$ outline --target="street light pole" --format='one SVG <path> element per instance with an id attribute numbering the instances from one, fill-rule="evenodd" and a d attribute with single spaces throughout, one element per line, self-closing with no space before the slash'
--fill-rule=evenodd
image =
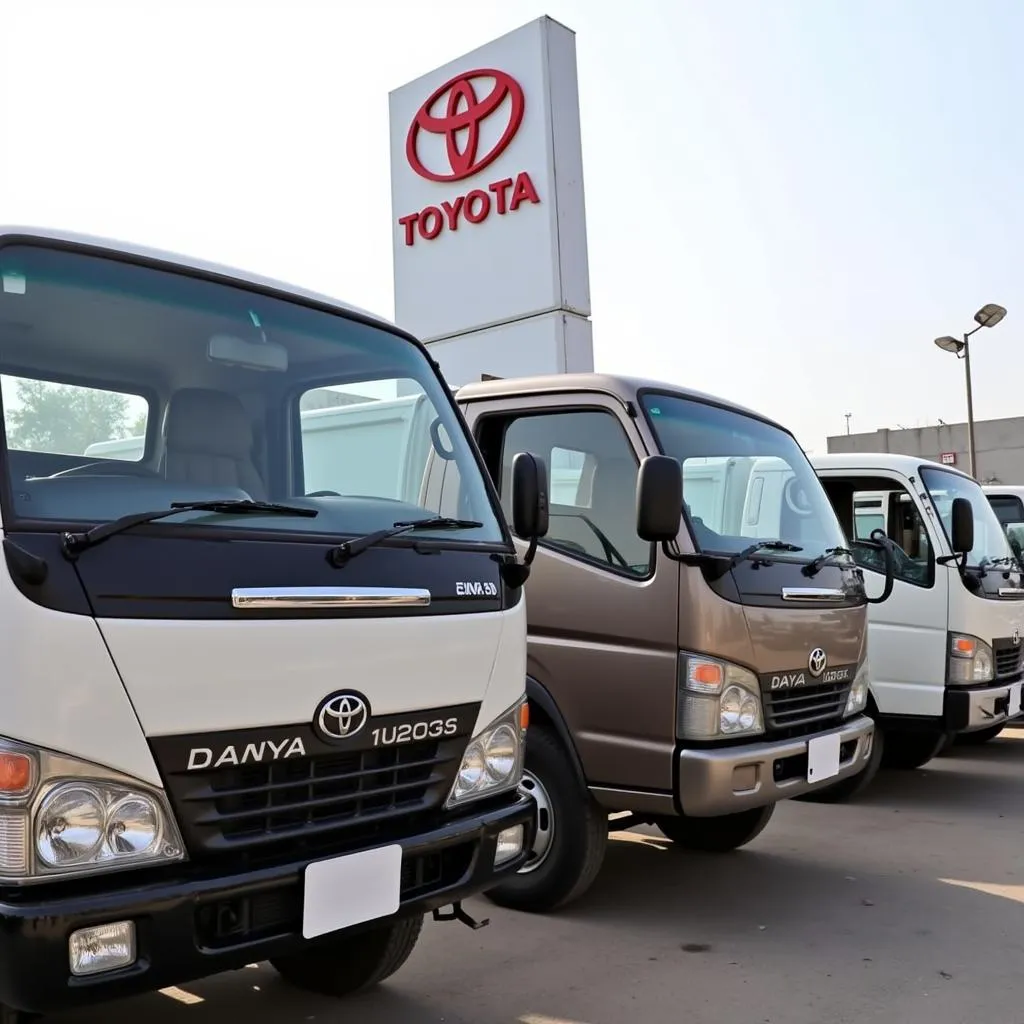
<path id="1" fill-rule="evenodd" d="M 967 409 L 968 444 L 969 466 L 969 473 L 972 477 L 976 477 L 976 455 L 972 387 L 970 361 L 970 353 L 969 338 L 973 331 L 964 333 L 963 342 L 963 358 L 965 370 Z"/>
<path id="2" fill-rule="evenodd" d="M 968 449 L 970 475 L 976 479 L 976 452 L 970 360 L 970 337 L 983 327 L 993 327 L 1003 320 L 1007 312 L 1005 308 L 995 304 L 986 304 L 975 314 L 974 319 L 977 326 L 963 334 L 962 340 L 949 336 L 945 336 L 935 339 L 935 344 L 941 349 L 951 353 L 964 361 L 967 405 Z"/>

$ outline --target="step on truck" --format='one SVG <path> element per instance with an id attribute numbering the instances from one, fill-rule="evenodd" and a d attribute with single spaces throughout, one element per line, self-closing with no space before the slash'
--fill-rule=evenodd
<path id="1" fill-rule="evenodd" d="M 124 245 L 42 231 L 0 228 L 0 511 L 3 530 L 0 611 L 4 624 L 4 709 L 0 746 L 0 1022 L 160 988 L 267 959 L 292 986 L 339 997 L 387 978 L 410 956 L 426 914 L 475 924 L 460 902 L 519 869 L 532 842 L 533 801 L 519 790 L 527 718 L 525 576 L 496 494 L 439 369 L 415 339 L 386 322 L 322 296 L 218 266 Z M 396 400 L 418 403 L 401 458 L 384 456 L 350 474 L 345 451 L 311 440 L 303 413 Z M 517 462 L 517 533 L 544 529 L 537 465 L 525 457 Z M 444 469 L 447 515 L 422 485 L 431 454 Z"/>
<path id="2" fill-rule="evenodd" d="M 549 526 L 537 549 L 528 588 L 528 691 L 532 713 L 524 785 L 538 803 L 538 827 L 527 863 L 489 891 L 500 905 L 545 912 L 579 897 L 597 876 L 610 830 L 652 823 L 679 849 L 722 853 L 747 844 L 765 828 L 779 799 L 856 784 L 872 758 L 872 720 L 864 715 L 868 689 L 866 650 L 867 600 L 861 572 L 845 554 L 842 529 L 806 456 L 790 432 L 762 416 L 717 398 L 665 384 L 597 374 L 472 382 L 456 393 L 507 511 L 512 507 L 515 456 L 528 451 L 544 465 L 549 479 Z"/>
<path id="3" fill-rule="evenodd" d="M 876 722 L 876 750 L 882 766 L 909 771 L 923 766 L 953 740 L 976 745 L 995 738 L 1009 719 L 1020 715 L 1024 674 L 1024 587 L 1020 567 L 997 516 L 978 481 L 953 467 L 897 453 L 839 453 L 812 457 L 813 464 L 849 538 L 851 552 L 864 573 L 868 593 L 877 593 L 884 584 L 875 538 L 881 533 L 889 539 L 892 556 L 891 597 L 869 612 L 871 674 L 868 712 Z"/>

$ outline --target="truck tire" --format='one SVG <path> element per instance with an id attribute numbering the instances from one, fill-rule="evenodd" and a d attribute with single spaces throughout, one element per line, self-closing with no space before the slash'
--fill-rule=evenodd
<path id="1" fill-rule="evenodd" d="M 946 735 L 940 732 L 916 731 L 909 732 L 890 730 L 887 734 L 887 740 L 882 757 L 882 768 L 900 770 L 914 770 L 922 767 L 936 756 L 946 745 Z"/>
<path id="2" fill-rule="evenodd" d="M 308 992 L 335 997 L 344 997 L 375 986 L 395 973 L 408 960 L 422 931 L 423 919 L 420 915 L 349 935 L 342 935 L 324 945 L 302 952 L 272 959 L 270 963 L 288 984 Z"/>
<path id="3" fill-rule="evenodd" d="M 863 793 L 874 779 L 880 769 L 884 755 L 885 740 L 883 731 L 876 725 L 873 735 L 871 752 L 864 768 L 860 773 L 824 787 L 815 789 L 794 798 L 795 800 L 816 803 L 841 803 L 855 799 Z"/>
<path id="4" fill-rule="evenodd" d="M 958 735 L 955 741 L 956 745 L 973 746 L 981 745 L 988 742 L 1000 735 L 1005 727 L 1006 723 L 1002 723 L 985 729 Z"/>
<path id="5" fill-rule="evenodd" d="M 703 818 L 676 816 L 659 816 L 654 822 L 661 832 L 680 849 L 697 852 L 720 853 L 730 852 L 752 841 L 763 831 L 774 813 L 775 804 L 723 816 Z"/>
<path id="6" fill-rule="evenodd" d="M 523 788 L 533 796 L 537 806 L 537 834 L 530 855 L 520 871 L 485 893 L 498 906 L 534 913 L 551 912 L 581 897 L 592 884 L 603 863 L 608 841 L 608 814 L 579 783 L 575 770 L 563 745 L 550 731 L 538 726 L 528 732 Z"/>

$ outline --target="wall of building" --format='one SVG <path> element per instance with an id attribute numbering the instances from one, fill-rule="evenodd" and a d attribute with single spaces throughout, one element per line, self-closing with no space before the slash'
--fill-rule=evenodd
<path id="1" fill-rule="evenodd" d="M 874 432 L 835 435 L 827 438 L 828 453 L 865 452 L 886 452 L 907 454 L 939 462 L 949 461 L 964 472 L 969 472 L 968 437 L 966 422 L 907 429 L 882 429 Z M 975 422 L 976 476 L 982 483 L 1024 484 L 1024 417 Z"/>

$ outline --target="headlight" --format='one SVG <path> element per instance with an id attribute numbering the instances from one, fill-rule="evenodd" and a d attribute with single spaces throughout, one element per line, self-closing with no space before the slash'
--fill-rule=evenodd
<path id="1" fill-rule="evenodd" d="M 162 793 L 101 767 L 0 739 L 0 881 L 29 882 L 184 859 L 183 843 Z"/>
<path id="2" fill-rule="evenodd" d="M 705 740 L 758 735 L 764 732 L 762 700 L 758 677 L 748 669 L 719 660 L 681 652 L 679 662 L 679 674 L 677 716 L 677 734 L 681 739 Z"/>
<path id="3" fill-rule="evenodd" d="M 516 788 L 521 781 L 528 716 L 528 706 L 524 698 L 501 715 L 471 740 L 465 751 L 447 801 L 447 807 Z"/>
<path id="4" fill-rule="evenodd" d="M 948 678 L 951 685 L 966 685 L 991 681 L 994 677 L 994 660 L 991 646 L 984 641 L 969 635 L 951 633 L 950 638 L 948 665 Z"/>
<path id="5" fill-rule="evenodd" d="M 866 659 L 857 671 L 848 696 L 844 717 L 848 717 L 864 710 L 867 705 L 869 690 L 869 679 L 868 664 Z"/>

